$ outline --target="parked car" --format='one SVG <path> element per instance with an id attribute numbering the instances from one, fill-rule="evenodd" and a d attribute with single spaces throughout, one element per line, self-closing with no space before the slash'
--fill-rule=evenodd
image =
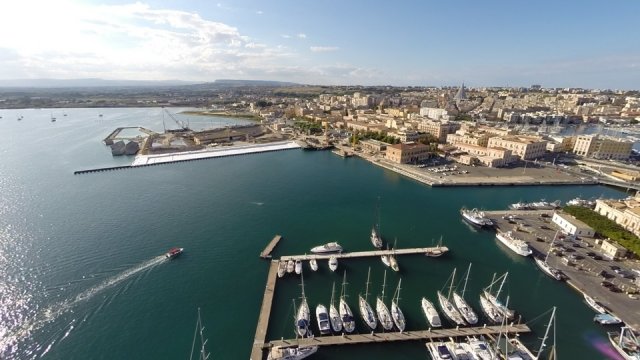
<path id="1" fill-rule="evenodd" d="M 612 282 L 608 281 L 605 280 L 605 281 L 600 282 L 601 286 L 609 288 L 610 287 L 615 286 Z"/>
<path id="2" fill-rule="evenodd" d="M 612 265 L 610 266 L 611 270 L 615 271 L 619 271 L 621 268 L 619 266 L 615 265 Z"/>
<path id="3" fill-rule="evenodd" d="M 585 254 L 589 257 L 593 257 L 592 258 L 597 255 L 595 253 L 595 252 L 590 251 Z"/>
<path id="4" fill-rule="evenodd" d="M 599 255 L 596 255 L 592 257 L 594 258 L 592 259 L 597 260 L 603 260 L 603 257 Z"/>
<path id="5" fill-rule="evenodd" d="M 614 277 L 613 275 L 609 273 L 604 270 L 603 270 L 599 272 L 598 275 L 606 279 L 609 279 Z M 601 283 L 601 285 L 606 286 L 609 286 L 604 284 L 609 282 L 603 281 L 603 283 Z M 608 283 L 612 285 L 614 284 L 610 283 Z"/>

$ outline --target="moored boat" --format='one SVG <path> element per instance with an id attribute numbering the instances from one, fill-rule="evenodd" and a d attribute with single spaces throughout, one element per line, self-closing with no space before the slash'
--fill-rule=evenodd
<path id="1" fill-rule="evenodd" d="M 634 333 L 632 328 L 626 326 L 622 327 L 620 332 L 609 332 L 608 335 L 610 342 L 617 352 L 626 360 L 636 360 L 640 359 L 640 343 Z"/>
<path id="2" fill-rule="evenodd" d="M 331 242 L 326 244 L 314 247 L 311 250 L 312 253 L 329 253 L 342 252 L 343 250 L 342 246 L 339 243 L 335 242 Z"/>
<path id="3" fill-rule="evenodd" d="M 425 343 L 432 360 L 456 360 L 450 348 L 448 343 L 442 342 L 431 342 Z"/>
<path id="4" fill-rule="evenodd" d="M 494 225 L 492 220 L 491 220 L 485 216 L 485 213 L 475 208 L 471 210 L 465 208 L 461 208 L 460 212 L 464 220 L 473 225 L 480 227 L 490 227 Z"/>
<path id="5" fill-rule="evenodd" d="M 365 296 L 359 295 L 359 309 L 362 317 L 367 326 L 374 331 L 377 326 L 377 320 L 371 306 L 368 302 L 368 290 L 370 275 L 370 268 L 369 268 L 365 292 Z"/>
<path id="6" fill-rule="evenodd" d="M 391 316 L 394 323 L 400 332 L 404 332 L 406 325 L 406 320 L 403 313 L 400 308 L 399 304 L 401 285 L 401 279 L 400 279 L 394 296 L 392 300 L 391 309 Z"/>
<path id="7" fill-rule="evenodd" d="M 318 270 L 318 266 L 317 261 L 315 258 L 309 261 L 309 264 L 312 271 L 316 271 Z"/>
<path id="8" fill-rule="evenodd" d="M 552 278 L 556 280 L 560 281 L 564 279 L 563 273 L 559 270 L 555 268 L 550 265 L 544 260 L 537 257 L 535 257 L 534 260 L 537 266 L 546 274 Z"/>
<path id="9" fill-rule="evenodd" d="M 521 202 L 517 202 L 519 203 L 514 203 L 509 205 L 509 208 L 513 210 L 529 210 L 528 204 Z"/>
<path id="10" fill-rule="evenodd" d="M 526 242 L 520 239 L 515 238 L 512 231 L 502 232 L 498 231 L 496 235 L 496 239 L 497 239 L 515 253 L 519 255 L 527 257 L 532 254 L 532 250 L 531 250 Z"/>
<path id="11" fill-rule="evenodd" d="M 173 259 L 177 257 L 183 253 L 184 249 L 185 248 L 180 248 L 174 247 L 176 248 L 171 248 L 165 255 L 166 258 Z"/>
<path id="12" fill-rule="evenodd" d="M 504 315 L 493 303 L 488 300 L 484 294 L 480 294 L 480 305 L 482 310 L 492 323 L 497 324 L 502 324 L 504 320 Z"/>
<path id="13" fill-rule="evenodd" d="M 331 256 L 328 263 L 329 265 L 329 269 L 334 272 L 335 271 L 337 270 L 338 266 L 338 261 L 337 257 L 333 256 Z"/>
<path id="14" fill-rule="evenodd" d="M 301 260 L 297 259 L 294 264 L 294 270 L 296 274 L 301 274 L 302 270 L 302 264 Z"/>
<path id="15" fill-rule="evenodd" d="M 346 270 L 343 276 L 343 281 L 339 305 L 339 312 L 342 323 L 342 326 L 345 332 L 350 333 L 355 330 L 355 322 L 352 311 L 346 301 Z"/>
<path id="16" fill-rule="evenodd" d="M 384 295 L 386 283 L 386 270 L 384 273 L 384 277 L 382 290 L 382 294 L 376 298 L 376 312 L 379 321 L 384 330 L 388 331 L 392 329 L 394 324 L 390 313 L 388 308 L 384 302 Z"/>
<path id="17" fill-rule="evenodd" d="M 439 290 L 437 293 L 438 300 L 442 311 L 446 318 L 453 322 L 455 324 L 459 326 L 465 326 L 466 323 L 462 316 L 459 312 L 449 300 Z"/>
<path id="18" fill-rule="evenodd" d="M 343 327 L 341 317 L 339 312 L 335 305 L 334 299 L 335 291 L 335 281 L 332 285 L 332 291 L 330 303 L 329 312 L 330 323 L 331 327 L 334 332 L 341 332 Z"/>
<path id="19" fill-rule="evenodd" d="M 507 305 L 502 303 L 499 299 L 500 294 L 508 276 L 508 272 L 495 279 L 495 273 L 492 281 L 490 285 L 483 289 L 482 293 L 487 301 L 489 301 L 493 307 L 499 311 L 506 319 L 510 320 L 515 317 L 515 311 L 510 309 L 509 309 Z M 497 292 L 494 294 L 491 292 L 493 285 L 498 282 L 500 282 Z M 508 297 L 507 300 L 508 303 Z"/>
<path id="20" fill-rule="evenodd" d="M 441 327 L 442 323 L 438 313 L 434 305 L 430 301 L 423 297 L 421 300 L 421 307 L 426 318 L 431 327 Z"/>
<path id="21" fill-rule="evenodd" d="M 477 360 L 494 360 L 498 359 L 497 352 L 490 343 L 483 338 L 471 337 L 467 337 L 467 343 L 469 344 L 471 351 Z"/>
<path id="22" fill-rule="evenodd" d="M 286 272 L 289 273 L 293 273 L 295 268 L 295 262 L 292 260 L 288 260 L 286 268 Z"/>
<path id="23" fill-rule="evenodd" d="M 287 347 L 279 346 L 275 346 L 269 350 L 267 360 L 300 360 L 304 359 L 317 352 L 319 346 L 301 346 L 296 345 Z"/>
<path id="24" fill-rule="evenodd" d="M 468 324 L 474 325 L 478 322 L 478 318 L 475 312 L 468 304 L 465 300 L 464 296 L 470 272 L 471 265 L 470 263 L 466 275 L 463 289 L 461 295 L 454 291 L 452 292 L 453 302 L 460 313 Z"/>
<path id="25" fill-rule="evenodd" d="M 321 334 L 328 334 L 331 332 L 331 328 L 329 316 L 327 309 L 323 304 L 317 304 L 315 312 L 319 330 Z"/>
<path id="26" fill-rule="evenodd" d="M 279 261 L 278 266 L 278 270 L 277 275 L 280 279 L 281 278 L 285 275 L 286 271 L 286 262 L 284 261 Z"/>
<path id="27" fill-rule="evenodd" d="M 295 328 L 297 336 L 304 337 L 311 336 L 312 334 L 310 327 L 310 312 L 304 289 L 304 280 L 302 275 L 301 280 L 301 286 L 302 292 L 301 301 L 296 313 L 295 324 Z"/>
<path id="28" fill-rule="evenodd" d="M 607 310 L 600 304 L 594 299 L 585 293 L 583 295 L 586 303 L 595 311 L 601 314 L 603 314 L 607 313 Z"/>
<path id="29" fill-rule="evenodd" d="M 596 322 L 602 325 L 614 325 L 621 324 L 623 321 L 619 318 L 609 313 L 605 313 L 603 314 L 596 314 L 594 318 L 594 322 Z"/>

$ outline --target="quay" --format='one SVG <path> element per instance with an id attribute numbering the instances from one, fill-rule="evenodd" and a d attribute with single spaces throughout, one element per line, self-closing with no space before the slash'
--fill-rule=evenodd
<path id="1" fill-rule="evenodd" d="M 309 260 L 314 259 L 318 260 L 329 259 L 333 256 L 337 258 L 348 258 L 369 257 L 387 255 L 397 255 L 420 254 L 426 255 L 439 250 L 443 254 L 450 250 L 445 246 L 439 246 L 437 247 L 415 248 L 384 250 L 363 251 L 357 252 L 348 252 L 324 254 L 312 254 L 302 255 L 282 256 L 279 261 L 298 260 Z"/>
<path id="2" fill-rule="evenodd" d="M 271 259 L 271 253 L 277 245 L 282 238 L 282 236 L 280 235 L 275 235 L 273 239 L 268 243 L 264 250 L 260 253 L 260 257 L 264 259 Z"/>
<path id="3" fill-rule="evenodd" d="M 269 323 L 269 319 L 275 290 L 277 276 L 278 264 L 278 260 L 272 260 L 270 263 L 268 276 L 262 303 L 258 320 L 253 344 L 250 359 L 253 360 L 263 360 L 263 350 L 266 338 Z"/>
<path id="4" fill-rule="evenodd" d="M 565 249 L 562 254 L 552 252 L 546 260 L 550 265 L 564 273 L 567 278 L 566 283 L 578 292 L 580 297 L 586 294 L 595 299 L 607 308 L 612 314 L 621 319 L 629 326 L 640 329 L 640 312 L 637 311 L 639 299 L 629 297 L 627 293 L 634 293 L 638 291 L 638 285 L 633 283 L 633 280 L 621 277 L 611 270 L 610 265 L 616 265 L 629 269 L 638 269 L 638 263 L 627 260 L 609 261 L 600 251 L 600 245 L 592 238 L 581 237 L 579 241 L 563 240 L 556 240 L 554 246 L 561 246 Z M 554 210 L 506 210 L 502 211 L 484 211 L 486 216 L 494 222 L 496 228 L 502 231 L 511 231 L 519 238 L 527 242 L 535 256 L 545 257 L 550 248 L 551 242 L 559 227 L 551 221 Z M 604 279 L 613 284 L 621 291 L 615 293 L 600 284 Z M 598 260 L 588 256 L 587 252 L 592 252 L 603 257 Z M 573 254 L 579 257 L 571 262 L 564 260 Z M 544 273 L 540 272 L 540 276 L 547 277 Z M 509 220 L 505 215 L 513 215 Z M 496 246 L 504 246 L 496 241 Z M 505 252 L 511 251 L 505 248 Z"/>
<path id="5" fill-rule="evenodd" d="M 362 334 L 348 334 L 333 336 L 320 336 L 309 338 L 305 338 L 282 340 L 275 340 L 264 345 L 266 349 L 273 346 L 286 346 L 291 345 L 310 346 L 315 345 L 320 346 L 343 345 L 390 342 L 401 341 L 431 341 L 443 339 L 472 336 L 485 336 L 496 335 L 505 331 L 505 326 L 486 326 L 479 327 L 440 329 L 434 329 L 413 331 L 397 332 L 386 332 L 382 333 L 378 332 Z M 529 327 L 525 324 L 514 324 L 506 326 L 506 331 L 511 334 L 518 333 L 527 333 L 531 331 Z"/>

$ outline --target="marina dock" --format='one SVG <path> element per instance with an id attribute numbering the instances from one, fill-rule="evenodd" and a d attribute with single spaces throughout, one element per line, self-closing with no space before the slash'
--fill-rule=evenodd
<path id="1" fill-rule="evenodd" d="M 375 343 L 401 341 L 432 341 L 459 337 L 496 335 L 505 331 L 505 326 L 488 326 L 484 327 L 455 328 L 447 329 L 437 329 L 413 331 L 358 334 L 349 334 L 333 336 L 320 336 L 308 338 L 281 340 L 276 340 L 265 344 L 265 349 L 274 346 L 286 346 L 295 344 L 302 346 L 310 346 L 314 345 L 321 346 Z M 512 334 L 517 333 L 526 333 L 531 331 L 527 325 L 523 324 L 514 324 L 506 327 L 507 332 Z"/>
<path id="2" fill-rule="evenodd" d="M 262 360 L 263 356 L 263 350 L 269 323 L 269 319 L 274 295 L 277 276 L 278 264 L 278 260 L 272 260 L 269 267 L 269 271 L 266 285 L 255 334 L 254 342 L 252 348 L 250 360 Z"/>
<path id="3" fill-rule="evenodd" d="M 264 259 L 271 259 L 271 253 L 277 245 L 282 238 L 282 236 L 280 235 L 275 235 L 273 239 L 268 243 L 264 250 L 260 253 L 260 257 Z"/>
<path id="4" fill-rule="evenodd" d="M 279 259 L 282 261 L 294 260 L 309 260 L 314 259 L 318 260 L 329 259 L 333 256 L 339 259 L 344 258 L 372 257 L 386 255 L 397 255 L 420 254 L 426 255 L 439 251 L 443 254 L 450 250 L 445 246 L 439 246 L 437 247 L 415 248 L 384 250 L 363 251 L 357 252 L 348 252 L 325 254 L 313 254 L 301 255 L 283 256 Z"/>

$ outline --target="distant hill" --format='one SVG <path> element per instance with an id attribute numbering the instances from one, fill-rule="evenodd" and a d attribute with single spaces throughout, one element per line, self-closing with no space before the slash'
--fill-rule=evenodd
<path id="1" fill-rule="evenodd" d="M 99 87 L 146 87 L 169 86 L 181 86 L 201 83 L 193 81 L 167 80 L 161 80 L 157 81 L 151 80 L 110 80 L 87 78 L 85 79 L 22 79 L 0 80 L 0 87 L 17 88 L 76 88 Z"/>
<path id="2" fill-rule="evenodd" d="M 274 87 L 283 86 L 281 87 L 288 86 L 301 86 L 300 84 L 289 82 L 274 81 L 264 80 L 243 80 L 223 79 L 219 79 L 214 82 L 215 85 L 226 86 L 259 86 Z"/>

